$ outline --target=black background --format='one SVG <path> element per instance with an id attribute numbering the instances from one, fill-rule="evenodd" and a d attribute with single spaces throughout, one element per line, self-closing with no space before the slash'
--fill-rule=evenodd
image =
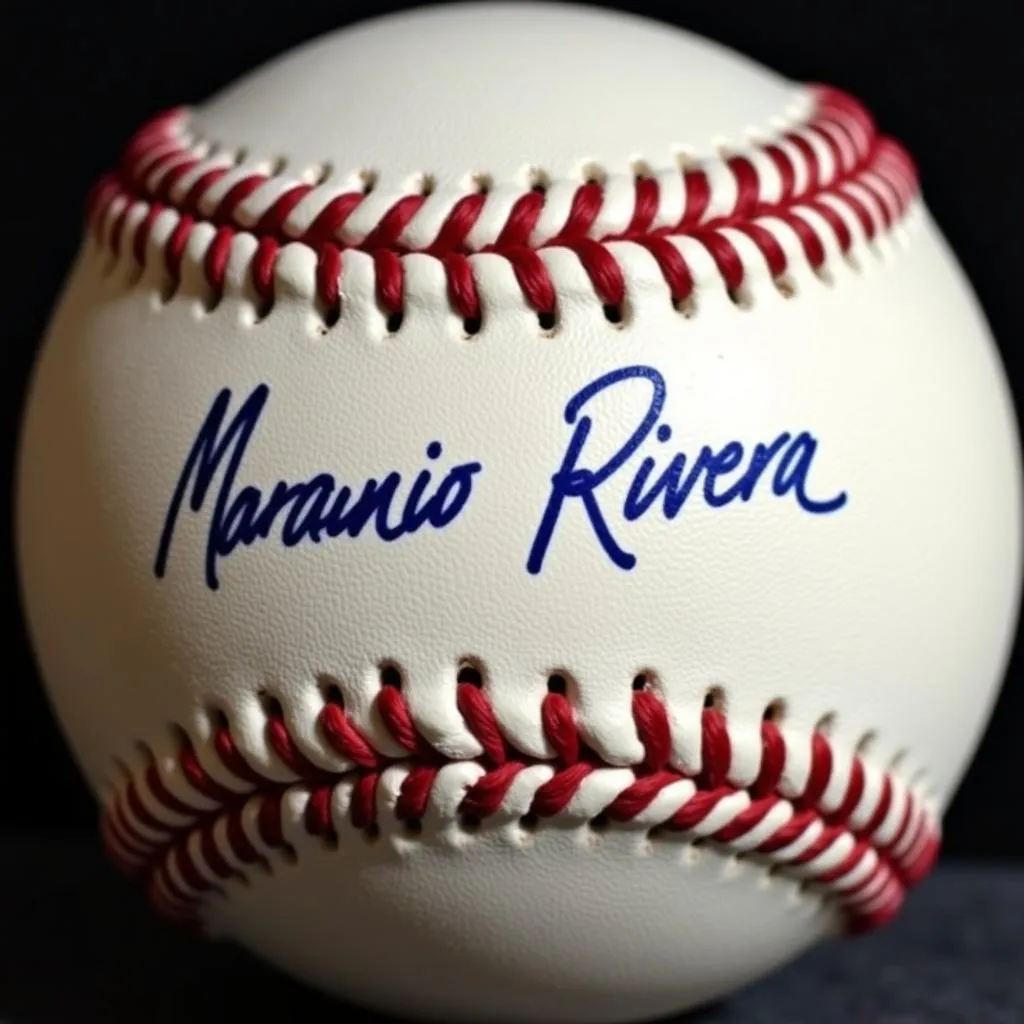
<path id="1" fill-rule="evenodd" d="M 12 624 L 6 642 L 4 696 L 0 712 L 0 829 L 12 831 L 91 828 L 94 810 L 49 713 L 17 611 L 9 500 L 13 456 L 26 376 L 48 313 L 80 237 L 82 201 L 92 181 L 114 161 L 129 134 L 154 111 L 203 98 L 254 65 L 323 31 L 409 4 L 184 0 L 123 4 L 107 0 L 9 1 L 0 34 L 0 139 L 0 242 L 4 268 L 0 309 L 5 457 L 0 579 Z M 1020 389 L 1020 297 L 1024 224 L 1021 59 L 1014 15 L 1005 0 L 942 2 L 934 0 L 770 0 L 766 2 L 695 0 L 671 6 L 636 5 L 631 9 L 668 19 L 738 49 L 793 78 L 839 85 L 867 102 L 884 130 L 905 141 L 920 164 L 926 198 L 981 296 L 1017 393 Z M 1018 650 L 981 752 L 946 819 L 948 853 L 1024 858 L 1024 703 Z M 942 699 L 920 678 L 921 700 Z M 374 82 L 367 81 L 365 102 L 373 103 Z"/>

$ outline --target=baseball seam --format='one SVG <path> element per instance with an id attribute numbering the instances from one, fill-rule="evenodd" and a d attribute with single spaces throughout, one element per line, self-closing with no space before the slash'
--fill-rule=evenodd
<path id="1" fill-rule="evenodd" d="M 247 248 L 247 277 L 263 316 L 274 303 L 280 257 L 287 246 L 300 245 L 315 252 L 315 295 L 322 318 L 329 327 L 341 317 L 348 276 L 361 283 L 363 271 L 349 269 L 354 256 L 371 257 L 375 298 L 392 334 L 402 326 L 408 260 L 430 256 L 442 265 L 448 303 L 471 336 L 481 331 L 485 310 L 478 284 L 480 261 L 496 255 L 507 261 L 524 300 L 548 331 L 558 325 L 558 281 L 543 253 L 559 248 L 575 255 L 608 319 L 618 325 L 628 316 L 628 276 L 616 247 L 626 243 L 640 247 L 655 264 L 677 309 L 691 314 L 707 261 L 737 306 L 749 305 L 748 276 L 767 275 L 787 298 L 795 291 L 788 267 L 798 256 L 823 277 L 833 256 L 853 258 L 854 249 L 890 232 L 908 211 L 917 195 L 917 172 L 903 147 L 878 133 L 868 112 L 856 101 L 836 89 L 815 86 L 810 118 L 768 142 L 655 174 L 641 166 L 632 180 L 614 181 L 592 168 L 589 180 L 552 182 L 534 173 L 534 187 L 492 188 L 486 175 L 471 176 L 477 187 L 463 194 L 431 193 L 431 174 L 423 172 L 416 192 L 389 197 L 374 194 L 372 173 L 362 174 L 363 186 L 348 189 L 285 177 L 271 160 L 240 167 L 239 157 L 190 136 L 188 114 L 180 110 L 159 116 L 141 130 L 127 148 L 119 168 L 99 181 L 88 202 L 88 218 L 97 242 L 117 259 L 127 253 L 139 269 L 161 260 L 165 301 L 179 288 L 184 260 L 198 259 L 214 305 L 224 293 L 239 235 L 257 240 Z"/>
<path id="2" fill-rule="evenodd" d="M 644 754 L 639 764 L 611 765 L 587 741 L 560 675 L 552 676 L 539 713 L 550 756 L 541 759 L 518 750 L 501 727 L 479 672 L 469 665 L 458 674 L 457 708 L 483 753 L 476 758 L 447 755 L 417 727 L 396 669 L 386 667 L 373 709 L 400 755 L 382 753 L 346 709 L 339 686 L 328 687 L 316 722 L 321 744 L 343 760 L 344 768 L 328 769 L 308 758 L 276 699 L 266 701 L 264 730 L 274 767 L 254 767 L 223 711 L 214 712 L 209 737 L 196 740 L 180 729 L 176 753 L 160 759 L 143 746 L 143 760 L 123 778 L 106 799 L 102 830 L 107 851 L 120 868 L 145 880 L 151 899 L 163 915 L 183 924 L 199 924 L 203 900 L 233 878 L 245 883 L 254 866 L 269 868 L 273 857 L 299 858 L 301 841 L 312 837 L 334 846 L 344 830 L 361 832 L 366 841 L 379 841 L 382 822 L 393 821 L 408 838 L 418 839 L 428 816 L 469 833 L 493 823 L 531 831 L 550 821 L 646 830 L 650 836 L 672 833 L 793 878 L 838 907 L 852 932 L 884 926 L 898 912 L 907 889 L 929 873 L 939 850 L 940 823 L 932 803 L 891 769 L 882 771 L 858 752 L 845 753 L 827 736 L 825 724 L 809 732 L 789 729 L 780 724 L 781 704 L 769 706 L 761 723 L 756 778 L 743 778 L 727 715 L 711 693 L 699 715 L 698 752 L 693 764 L 682 764 L 675 751 L 679 722 L 647 674 L 634 679 L 631 716 Z"/>

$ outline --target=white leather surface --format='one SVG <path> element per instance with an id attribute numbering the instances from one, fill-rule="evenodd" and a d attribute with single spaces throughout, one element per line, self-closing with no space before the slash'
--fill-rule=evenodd
<path id="1" fill-rule="evenodd" d="M 522 181 L 525 170 L 537 166 L 556 178 L 582 178 L 581 166 L 593 161 L 612 172 L 628 172 L 637 157 L 659 167 L 672 165 L 678 152 L 706 155 L 720 143 L 744 145 L 748 129 L 766 129 L 773 120 L 807 115 L 800 88 L 725 48 L 663 24 L 596 9 L 582 17 L 570 4 L 464 4 L 458 18 L 429 8 L 360 24 L 342 36 L 317 40 L 236 82 L 204 104 L 196 125 L 201 134 L 232 149 L 241 146 L 270 158 L 285 156 L 292 171 L 329 161 L 341 179 L 364 169 L 378 172 L 383 190 L 403 184 L 419 172 L 431 172 L 442 186 L 482 171 L 498 182 Z"/>
<path id="2" fill-rule="evenodd" d="M 408 700 L 424 732 L 455 757 L 479 753 L 454 706 L 456 664 L 468 654 L 487 665 L 487 692 L 508 735 L 527 753 L 545 754 L 538 713 L 549 671 L 569 672 L 582 726 L 608 761 L 629 764 L 642 753 L 628 710 L 635 672 L 652 669 L 679 722 L 695 722 L 708 687 L 724 688 L 737 758 L 756 759 L 762 709 L 782 697 L 788 729 L 807 732 L 829 714 L 836 745 L 850 749 L 870 733 L 869 760 L 898 769 L 944 806 L 978 741 L 1000 679 L 1015 614 L 1020 566 L 1020 483 L 1015 423 L 995 349 L 969 289 L 922 206 L 895 238 L 856 248 L 858 270 L 830 252 L 831 285 L 793 256 L 794 298 L 782 298 L 749 246 L 751 309 L 735 307 L 710 266 L 701 274 L 695 318 L 677 314 L 651 257 L 628 243 L 614 249 L 628 276 L 631 318 L 623 329 L 608 325 L 575 256 L 548 253 L 563 318 L 554 337 L 543 336 L 505 261 L 493 256 L 479 273 L 485 329 L 469 342 L 448 307 L 441 267 L 427 256 L 408 260 L 408 306 L 400 334 L 387 337 L 365 259 L 365 287 L 350 282 L 342 319 L 325 334 L 312 304 L 313 255 L 296 245 L 280 261 L 273 313 L 252 325 L 252 296 L 241 284 L 247 243 L 238 241 L 227 296 L 212 313 L 202 308 L 201 233 L 184 261 L 181 292 L 161 307 L 162 263 L 152 258 L 141 278 L 88 242 L 45 340 L 26 420 L 20 471 L 19 550 L 29 622 L 56 709 L 86 774 L 101 793 L 145 741 L 162 757 L 175 749 L 174 722 L 203 742 L 210 706 L 227 709 L 247 758 L 271 776 L 283 771 L 263 746 L 259 690 L 280 698 L 293 733 L 313 760 L 339 767 L 314 730 L 322 676 L 338 679 L 359 725 L 389 750 L 370 709 L 382 658 L 404 666 Z M 585 847 L 575 831 L 540 835 L 527 851 L 498 833 L 454 850 L 428 829 L 420 843 L 299 850 L 300 863 L 214 907 L 213 918 L 229 933 L 319 986 L 412 1012 L 462 1018 L 615 1020 L 692 1004 L 767 970 L 821 935 L 830 916 L 790 906 L 788 883 L 761 890 L 754 867 L 726 882 L 713 852 L 685 866 L 681 844 L 639 857 L 624 833 Z M 780 80 L 685 37 L 561 10 L 503 19 L 494 33 L 481 11 L 406 19 L 318 45 L 218 99 L 199 116 L 211 133 L 296 159 L 457 172 L 480 166 L 504 175 L 536 159 L 565 168 L 591 154 L 610 162 L 770 121 L 796 92 Z M 610 564 L 578 502 L 568 503 L 539 576 L 525 572 L 527 555 L 570 433 L 562 412 L 571 395 L 605 372 L 642 362 L 665 375 L 671 444 L 646 443 L 663 467 L 671 453 L 809 430 L 820 440 L 808 488 L 817 498 L 847 491 L 847 506 L 815 517 L 761 486 L 752 500 L 712 510 L 695 495 L 673 522 L 655 511 L 625 524 L 621 506 L 638 460 L 602 488 L 601 501 L 618 540 L 638 557 L 631 573 Z M 239 399 L 264 381 L 272 392 L 239 478 L 262 488 L 328 471 L 354 486 L 394 469 L 411 482 L 434 439 L 445 446 L 439 465 L 482 462 L 468 507 L 451 525 L 384 544 L 372 533 L 286 548 L 274 536 L 219 561 L 220 590 L 209 590 L 202 575 L 211 508 L 179 518 L 164 580 L 153 577 L 155 549 L 184 457 L 218 390 L 229 386 Z M 629 383 L 595 401 L 592 465 L 620 445 L 646 408 L 650 389 Z"/>

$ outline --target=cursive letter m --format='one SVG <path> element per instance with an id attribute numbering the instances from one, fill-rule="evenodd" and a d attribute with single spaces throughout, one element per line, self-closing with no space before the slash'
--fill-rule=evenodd
<path id="1" fill-rule="evenodd" d="M 165 574 L 174 530 L 188 487 L 192 485 L 188 508 L 198 514 L 204 503 L 211 485 L 226 457 L 230 454 L 213 516 L 214 524 L 221 521 L 231 488 L 247 446 L 269 395 L 269 387 L 265 383 L 255 387 L 226 429 L 222 429 L 232 395 L 230 388 L 223 388 L 218 394 L 194 441 L 177 482 L 164 523 L 154 566 L 154 574 L 161 579 Z M 206 583 L 214 591 L 219 587 L 214 561 L 208 552 L 206 568 Z"/>

